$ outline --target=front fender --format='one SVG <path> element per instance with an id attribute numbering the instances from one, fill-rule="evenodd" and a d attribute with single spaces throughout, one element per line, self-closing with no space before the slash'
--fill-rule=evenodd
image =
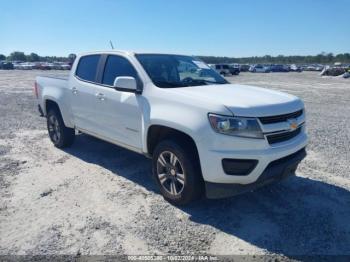
<path id="1" fill-rule="evenodd" d="M 206 128 L 210 128 L 206 113 L 205 115 L 198 112 L 189 110 L 189 111 L 184 108 L 178 107 L 174 110 L 167 111 L 161 110 L 155 110 L 152 107 L 151 113 L 149 119 L 145 119 L 145 129 L 143 141 L 143 151 L 148 153 L 147 144 L 148 131 L 151 126 L 156 125 L 167 127 L 180 131 L 186 134 L 192 138 L 196 144 L 201 142 L 200 141 L 205 137 L 201 136 L 207 132 L 203 132 Z M 167 112 L 166 117 L 165 117 L 164 113 Z M 173 113 L 169 112 L 172 111 Z"/>

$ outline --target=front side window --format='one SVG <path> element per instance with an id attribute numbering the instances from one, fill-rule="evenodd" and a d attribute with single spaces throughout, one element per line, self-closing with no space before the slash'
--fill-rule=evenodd
<path id="1" fill-rule="evenodd" d="M 212 84 L 227 84 L 228 82 L 215 71 L 202 61 L 192 56 L 173 55 L 155 54 L 137 54 L 136 57 L 139 61 L 155 85 L 162 88 L 197 86 Z"/>
<path id="2" fill-rule="evenodd" d="M 76 74 L 80 79 L 92 82 L 95 82 L 96 74 L 99 61 L 100 57 L 100 55 L 87 55 L 89 56 L 84 56 L 80 58 L 79 62 L 77 67 Z"/>
<path id="3" fill-rule="evenodd" d="M 133 77 L 137 80 L 137 73 L 133 66 L 131 64 L 126 58 L 119 56 L 113 55 L 109 55 L 107 59 L 104 71 L 102 82 L 102 84 L 113 86 L 114 81 L 116 77 L 123 76 L 129 76 Z"/>

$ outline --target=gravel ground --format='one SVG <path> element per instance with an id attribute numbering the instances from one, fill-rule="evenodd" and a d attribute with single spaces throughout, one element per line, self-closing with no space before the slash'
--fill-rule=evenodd
<path id="1" fill-rule="evenodd" d="M 345 79 L 321 77 L 315 72 L 261 74 L 243 73 L 236 77 L 229 78 L 230 82 L 255 85 L 284 91 L 297 95 L 305 101 L 307 113 L 307 126 L 310 139 L 307 157 L 300 166 L 295 177 L 260 190 L 233 198 L 221 200 L 203 200 L 184 208 L 175 207 L 163 200 L 151 178 L 149 160 L 132 152 L 85 135 L 79 135 L 74 146 L 66 150 L 59 150 L 50 143 L 45 128 L 45 119 L 38 116 L 32 93 L 32 87 L 36 75 L 66 75 L 66 72 L 42 72 L 34 71 L 0 71 L 0 254 L 60 254 L 81 255 L 156 254 L 269 255 L 275 258 L 298 259 L 300 255 L 331 255 L 350 254 L 350 81 Z"/>

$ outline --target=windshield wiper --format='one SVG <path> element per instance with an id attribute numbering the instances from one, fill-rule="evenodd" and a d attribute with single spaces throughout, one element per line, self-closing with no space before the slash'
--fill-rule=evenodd
<path id="1" fill-rule="evenodd" d="M 213 81 L 201 79 L 194 79 L 190 81 L 189 80 L 188 84 L 196 84 L 201 85 L 216 84 L 225 84 L 225 83 Z"/>
<path id="2" fill-rule="evenodd" d="M 176 82 L 160 81 L 155 81 L 155 83 L 156 85 L 164 88 L 165 87 L 172 87 L 170 88 L 182 87 L 189 86 L 184 83 L 180 82 Z"/>
<path id="3" fill-rule="evenodd" d="M 212 81 L 208 80 L 200 79 L 193 79 L 190 81 L 179 82 L 161 81 L 154 81 L 155 84 L 160 87 L 165 88 L 176 88 L 194 86 L 200 85 L 219 84 L 227 84 L 225 83 Z"/>

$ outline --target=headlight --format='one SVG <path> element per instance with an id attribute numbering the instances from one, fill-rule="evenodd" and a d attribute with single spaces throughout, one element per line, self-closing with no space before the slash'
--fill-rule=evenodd
<path id="1" fill-rule="evenodd" d="M 219 133 L 235 136 L 253 138 L 264 138 L 262 131 L 258 122 L 256 118 L 234 117 L 211 114 L 208 114 L 210 124 L 215 131 Z"/>

